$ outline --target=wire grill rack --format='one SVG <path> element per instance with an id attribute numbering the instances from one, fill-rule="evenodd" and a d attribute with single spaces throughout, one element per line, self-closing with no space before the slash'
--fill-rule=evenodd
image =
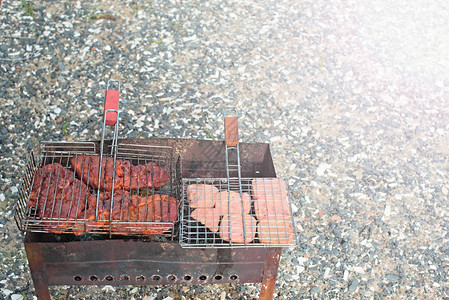
<path id="1" fill-rule="evenodd" d="M 225 178 L 195 178 L 182 180 L 180 245 L 187 248 L 218 247 L 226 248 L 231 247 L 240 247 L 263 246 L 268 247 L 291 246 L 296 242 L 296 231 L 293 225 L 292 213 L 288 190 L 283 180 L 278 178 L 241 178 L 239 182 Z"/>
<path id="2" fill-rule="evenodd" d="M 259 246 L 278 247 L 294 245 L 296 241 L 296 231 L 292 214 L 289 192 L 284 180 L 276 178 L 242 178 L 239 143 L 238 138 L 238 117 L 225 117 L 225 148 L 226 178 L 208 178 L 182 179 L 182 186 L 180 242 L 182 247 L 213 247 L 222 248 Z"/>
<path id="3" fill-rule="evenodd" d="M 117 162 L 126 161 L 131 165 L 140 167 L 144 169 L 154 163 L 166 172 L 166 183 L 149 187 L 137 184 L 137 189 L 128 190 L 116 180 L 115 186 L 120 188 L 114 188 L 110 191 L 92 188 L 86 182 L 98 175 L 94 166 L 85 167 L 82 174 L 73 170 L 74 162 L 88 158 L 98 156 L 97 144 L 92 142 L 74 143 L 48 142 L 42 144 L 40 151 L 31 153 L 26 166 L 23 183 L 19 193 L 19 199 L 16 209 L 16 221 L 20 230 L 25 231 L 59 233 L 72 233 L 79 235 L 87 233 L 131 235 L 135 236 L 161 234 L 165 233 L 173 236 L 174 225 L 179 219 L 177 211 L 180 185 L 179 176 L 175 170 L 180 167 L 180 158 L 175 160 L 170 147 L 139 145 L 118 144 L 116 155 Z M 41 168 L 46 168 L 50 170 L 50 175 L 44 180 L 37 175 Z M 129 181 L 132 186 L 134 167 L 130 167 Z M 110 177 L 110 172 L 106 166 L 104 178 Z M 113 158 L 105 155 L 103 160 L 107 162 Z M 159 182 L 162 180 L 153 180 L 148 178 L 149 182 Z"/>

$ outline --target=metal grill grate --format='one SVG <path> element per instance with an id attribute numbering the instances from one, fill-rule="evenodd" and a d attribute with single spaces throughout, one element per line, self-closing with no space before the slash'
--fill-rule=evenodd
<path id="1" fill-rule="evenodd" d="M 166 233 L 173 237 L 174 224 L 178 221 L 178 204 L 180 185 L 180 175 L 175 171 L 180 169 L 180 158 L 174 160 L 171 147 L 120 144 L 116 145 L 116 159 L 104 153 L 101 168 L 100 165 L 98 144 L 93 142 L 78 143 L 49 142 L 41 144 L 41 148 L 37 156 L 32 152 L 25 169 L 25 174 L 16 209 L 16 220 L 20 230 L 25 231 L 60 233 L 73 233 L 79 235 L 89 233 L 143 236 Z M 110 153 L 111 144 L 105 148 L 105 153 Z M 99 179 L 98 169 L 103 171 Z"/>
<path id="2" fill-rule="evenodd" d="M 220 247 L 224 248 L 233 247 L 242 247 L 261 246 L 270 247 L 289 246 L 294 244 L 296 240 L 296 232 L 293 220 L 290 200 L 287 187 L 282 179 L 274 178 L 242 178 L 238 180 L 234 178 L 227 179 L 219 178 L 200 178 L 196 179 L 182 179 L 182 186 L 180 243 L 182 247 Z"/>

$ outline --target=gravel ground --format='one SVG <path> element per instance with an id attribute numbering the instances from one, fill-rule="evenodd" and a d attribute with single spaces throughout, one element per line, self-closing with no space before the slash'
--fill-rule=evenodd
<path id="1" fill-rule="evenodd" d="M 22 169 L 27 153 L 42 140 L 75 140 L 98 139 L 103 97 L 107 79 L 119 79 L 123 84 L 120 136 L 125 137 L 185 137 L 199 139 L 222 138 L 224 112 L 234 108 L 240 113 L 241 140 L 252 142 L 270 142 L 278 176 L 288 178 L 292 193 L 299 244 L 283 252 L 275 293 L 277 299 L 320 298 L 449 298 L 449 212 L 448 208 L 449 134 L 449 49 L 449 5 L 445 1 L 325 0 L 303 1 L 280 0 L 172 1 L 35 1 L 29 9 L 19 1 L 4 0 L 0 10 L 0 216 L 1 238 L 0 299 L 32 299 L 34 291 L 20 234 L 12 218 Z M 201 299 L 251 299 L 258 296 L 259 284 L 157 287 L 52 287 L 51 294 L 57 298 L 122 299 L 178 299 L 183 297 Z"/>

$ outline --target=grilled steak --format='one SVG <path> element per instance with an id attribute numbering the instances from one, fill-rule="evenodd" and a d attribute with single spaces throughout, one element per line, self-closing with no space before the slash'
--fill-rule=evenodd
<path id="1" fill-rule="evenodd" d="M 259 242 L 267 244 L 276 244 L 283 245 L 292 243 L 293 239 L 293 229 L 290 217 L 280 217 L 278 218 L 271 218 L 263 219 L 259 221 L 258 230 Z"/>
<path id="2" fill-rule="evenodd" d="M 213 232 L 217 232 L 219 228 L 219 224 L 220 218 L 219 212 L 216 209 L 212 208 L 197 208 L 191 212 L 191 217 L 206 226 L 209 230 Z"/>
<path id="3" fill-rule="evenodd" d="M 251 196 L 247 193 L 242 193 L 242 197 L 240 197 L 240 193 L 232 191 L 231 192 L 225 191 L 220 191 L 219 195 L 215 201 L 215 206 L 216 210 L 218 210 L 220 215 L 224 215 L 225 216 L 230 214 L 233 215 L 237 215 L 241 216 L 243 207 L 243 214 L 249 214 L 251 207 Z"/>
<path id="4" fill-rule="evenodd" d="M 85 208 L 85 204 L 89 195 L 88 187 L 81 181 L 76 178 L 73 172 L 57 163 L 53 163 L 45 166 L 37 170 L 34 175 L 33 185 L 30 194 L 30 198 L 28 206 L 36 208 L 37 212 L 37 217 L 44 218 L 50 218 L 57 219 L 53 222 L 43 222 L 43 225 L 49 227 L 49 231 L 55 233 L 63 233 L 67 228 L 64 224 L 64 220 L 79 218 Z"/>
<path id="5" fill-rule="evenodd" d="M 96 209 L 94 205 L 84 212 L 84 218 L 92 221 L 87 221 L 85 230 L 88 231 L 92 229 L 109 229 L 110 224 L 110 220 L 115 221 L 111 226 L 111 232 L 122 233 L 129 233 L 138 231 L 145 234 L 162 234 L 166 229 L 167 225 L 157 224 L 139 224 L 138 222 L 175 222 L 178 216 L 176 199 L 165 195 L 158 195 L 143 197 L 136 195 L 132 195 L 127 191 L 119 190 L 114 192 L 114 197 L 112 198 L 110 193 L 100 193 L 100 199 L 98 209 L 98 219 L 95 218 Z M 91 195 L 89 199 L 89 203 L 96 203 L 96 199 L 97 195 Z M 111 200 L 113 200 L 112 205 L 112 218 L 111 215 Z M 128 222 L 137 223 L 132 224 L 133 229 Z M 83 227 L 81 231 L 85 231 Z"/>
<path id="6" fill-rule="evenodd" d="M 117 190 L 122 189 L 127 190 L 131 190 L 149 187 L 153 187 L 157 188 L 162 187 L 166 184 L 168 180 L 167 175 L 164 169 L 159 167 L 156 163 L 149 162 L 144 165 L 133 166 L 130 161 L 116 159 L 114 188 Z M 75 155 L 71 160 L 71 164 L 77 175 L 86 183 L 91 187 L 105 191 L 112 191 L 113 186 L 114 160 L 112 157 L 103 157 L 101 178 L 99 183 L 100 155 Z"/>
<path id="7" fill-rule="evenodd" d="M 257 178 L 252 181 L 252 190 L 256 215 L 259 220 L 264 219 L 270 217 L 290 216 L 290 211 L 287 196 L 287 191 L 285 183 L 282 179 L 272 178 Z"/>
<path id="8" fill-rule="evenodd" d="M 223 216 L 220 226 L 219 234 L 221 238 L 225 241 L 230 241 L 233 243 L 245 243 L 245 235 L 246 237 L 246 243 L 249 243 L 253 241 L 256 231 L 256 221 L 253 216 L 248 215 L 244 215 L 245 222 L 243 225 L 242 215 L 232 215 L 230 216 Z"/>
<path id="9" fill-rule="evenodd" d="M 219 190 L 215 186 L 211 185 L 203 184 L 192 184 L 187 187 L 187 198 L 190 203 L 190 207 L 195 208 L 212 208 L 215 202 L 218 197 Z"/>

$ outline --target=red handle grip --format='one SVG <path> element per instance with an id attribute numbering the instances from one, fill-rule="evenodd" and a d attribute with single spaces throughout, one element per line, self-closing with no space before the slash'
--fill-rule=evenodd
<path id="1" fill-rule="evenodd" d="M 117 120 L 117 112 L 113 111 L 105 112 L 108 110 L 112 109 L 118 111 L 119 103 L 119 91 L 117 90 L 107 90 L 104 105 L 104 118 L 105 124 L 109 126 L 113 126 L 116 124 Z"/>
<path id="2" fill-rule="evenodd" d="M 238 118 L 236 117 L 225 117 L 225 142 L 228 147 L 238 146 L 236 145 L 239 143 L 238 128 Z"/>

